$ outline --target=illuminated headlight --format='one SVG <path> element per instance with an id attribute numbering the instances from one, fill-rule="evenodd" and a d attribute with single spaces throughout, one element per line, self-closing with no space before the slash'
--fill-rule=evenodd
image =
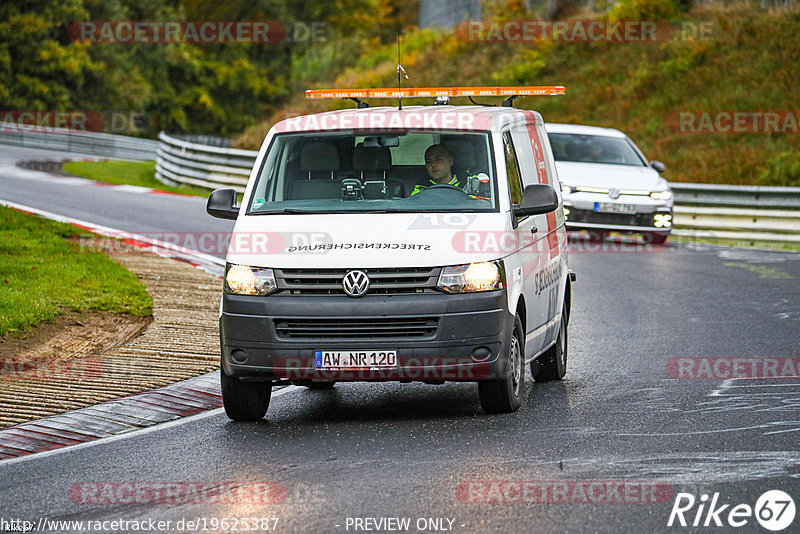
<path id="1" fill-rule="evenodd" d="M 654 216 L 654 226 L 658 228 L 666 228 L 671 227 L 672 223 L 671 220 L 673 215 L 669 214 L 656 213 Z"/>
<path id="2" fill-rule="evenodd" d="M 663 191 L 651 192 L 650 195 L 651 198 L 657 200 L 668 200 L 673 197 L 672 196 L 672 192 L 669 190 L 665 190 Z"/>
<path id="3" fill-rule="evenodd" d="M 438 281 L 437 287 L 449 293 L 461 293 L 486 291 L 502 289 L 506 288 L 504 269 L 502 260 L 483 262 L 444 267 Z"/>
<path id="4" fill-rule="evenodd" d="M 562 193 L 565 193 L 570 194 L 573 192 L 573 188 L 571 186 L 567 185 L 562 182 L 561 185 L 561 189 Z"/>
<path id="5" fill-rule="evenodd" d="M 226 269 L 224 288 L 225 293 L 248 295 L 268 295 L 276 290 L 276 283 L 273 271 L 272 269 L 233 264 L 227 264 Z"/>
<path id="6" fill-rule="evenodd" d="M 569 208 L 568 208 L 565 206 L 563 210 L 565 219 L 566 219 L 570 212 Z"/>

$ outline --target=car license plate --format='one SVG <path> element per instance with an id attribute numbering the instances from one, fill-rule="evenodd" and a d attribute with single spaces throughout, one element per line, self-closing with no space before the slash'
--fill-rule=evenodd
<path id="1" fill-rule="evenodd" d="M 614 213 L 631 214 L 636 214 L 636 206 L 629 204 L 603 203 L 605 202 L 594 202 L 594 212 Z"/>
<path id="2" fill-rule="evenodd" d="M 393 368 L 397 368 L 397 355 L 395 350 L 355 350 L 353 351 L 315 351 L 315 367 L 318 369 L 328 369 Z"/>

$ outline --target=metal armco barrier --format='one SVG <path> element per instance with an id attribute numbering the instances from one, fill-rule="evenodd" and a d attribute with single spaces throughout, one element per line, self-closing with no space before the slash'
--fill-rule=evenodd
<path id="1" fill-rule="evenodd" d="M 0 131 L 0 144 L 61 151 L 133 161 L 146 161 L 155 159 L 158 142 L 154 140 L 97 132 L 79 131 L 51 128 L 46 131 L 28 130 Z"/>
<path id="2" fill-rule="evenodd" d="M 679 204 L 685 204 L 715 206 L 738 206 L 752 208 L 800 209 L 800 187 L 743 186 L 711 184 L 671 183 L 670 185 L 675 195 L 675 201 Z"/>
<path id="3" fill-rule="evenodd" d="M 671 183 L 675 195 L 674 224 L 673 234 L 677 236 L 742 241 L 800 244 L 800 187 L 739 186 L 728 185 Z"/>
<path id="4" fill-rule="evenodd" d="M 196 143 L 160 132 L 156 159 L 156 179 L 171 186 L 183 184 L 212 189 L 223 187 L 231 187 L 240 192 L 244 191 L 258 151 L 235 149 Z"/>

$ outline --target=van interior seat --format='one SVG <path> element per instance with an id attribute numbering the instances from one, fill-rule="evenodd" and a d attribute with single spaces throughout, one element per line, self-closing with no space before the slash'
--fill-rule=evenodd
<path id="1" fill-rule="evenodd" d="M 337 147 L 334 143 L 324 142 L 317 142 L 313 143 L 308 143 L 303 146 L 300 157 L 300 165 L 301 171 L 308 173 L 308 179 L 323 178 L 333 179 L 333 172 L 339 168 L 339 155 Z"/>
<path id="2" fill-rule="evenodd" d="M 318 199 L 329 198 L 333 199 L 341 197 L 341 185 L 334 177 L 340 163 L 338 149 L 334 143 L 322 142 L 306 143 L 301 150 L 300 159 L 300 169 L 306 176 L 295 180 L 292 184 L 289 198 L 293 200 Z"/>
<path id="3" fill-rule="evenodd" d="M 365 197 L 383 196 L 385 198 L 400 197 L 404 196 L 404 188 L 401 183 L 393 180 L 387 180 L 387 172 L 392 169 L 392 158 L 390 149 L 386 147 L 366 147 L 360 144 L 354 148 L 352 161 L 354 170 L 358 173 L 364 187 Z M 380 195 L 374 192 L 379 189 L 384 192 Z"/>
<path id="4" fill-rule="evenodd" d="M 475 154 L 474 146 L 471 142 L 462 140 L 443 140 L 442 143 L 449 152 L 453 158 L 453 164 L 452 169 L 454 173 L 461 179 L 465 178 L 468 174 L 473 174 L 479 172 Z"/>

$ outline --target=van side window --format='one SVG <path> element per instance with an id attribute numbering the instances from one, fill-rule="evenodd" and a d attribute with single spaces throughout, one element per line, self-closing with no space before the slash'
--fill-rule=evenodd
<path id="1" fill-rule="evenodd" d="M 512 202 L 515 204 L 520 204 L 522 197 L 522 192 L 521 179 L 516 155 L 509 132 L 503 133 L 503 141 L 506 163 L 506 168 L 509 187 L 511 192 Z"/>

